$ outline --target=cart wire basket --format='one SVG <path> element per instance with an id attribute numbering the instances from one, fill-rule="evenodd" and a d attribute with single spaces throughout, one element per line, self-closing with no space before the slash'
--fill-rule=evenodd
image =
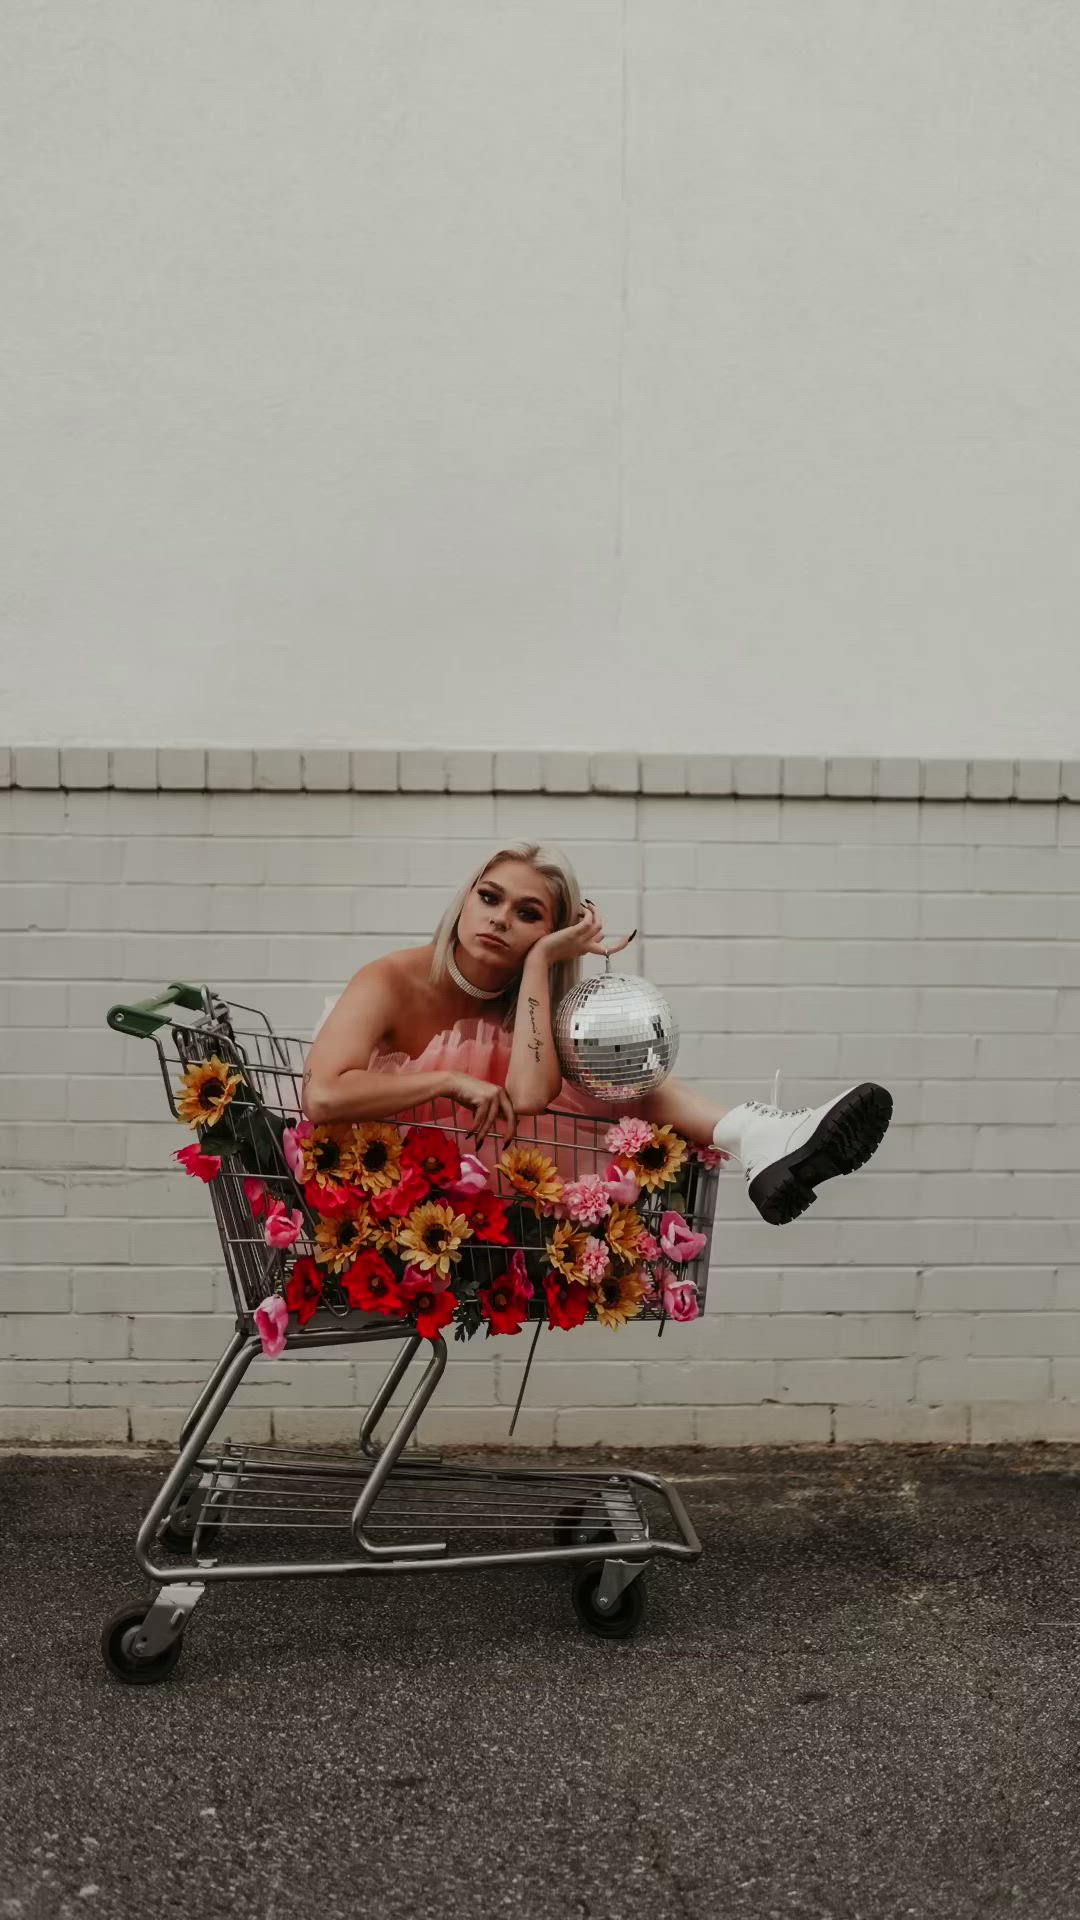
<path id="1" fill-rule="evenodd" d="M 199 1129 L 194 1154 L 214 1157 L 199 1168 L 211 1199 L 236 1313 L 236 1330 L 185 1420 L 176 1457 L 139 1528 L 134 1556 L 154 1595 L 123 1607 L 103 1628 L 105 1666 L 119 1680 L 144 1685 L 166 1679 L 177 1663 L 190 1616 L 209 1585 L 225 1580 L 396 1574 L 566 1562 L 575 1614 L 585 1630 L 605 1638 L 627 1638 L 643 1616 L 643 1568 L 655 1558 L 696 1559 L 702 1547 L 676 1488 L 657 1475 L 625 1468 L 584 1470 L 455 1464 L 417 1443 L 416 1431 L 448 1364 L 438 1299 L 453 1299 L 456 1341 L 501 1324 L 490 1308 L 512 1295 L 521 1324 L 534 1322 L 522 1394 L 540 1333 L 571 1299 L 578 1314 L 586 1289 L 552 1263 L 551 1212 L 542 1195 L 605 1168 L 612 1158 L 604 1139 L 613 1119 L 553 1108 L 520 1118 L 513 1145 L 529 1150 L 517 1167 L 489 1134 L 473 1151 L 469 1112 L 448 1098 L 403 1106 L 389 1121 L 363 1124 L 369 1165 L 351 1165 L 378 1195 L 402 1175 L 395 1140 L 417 1138 L 486 1176 L 484 1199 L 457 1199 L 475 1228 L 454 1245 L 452 1229 L 407 1251 L 453 1267 L 453 1289 L 400 1291 L 399 1219 L 367 1211 L 367 1250 L 357 1261 L 351 1235 L 357 1213 L 315 1212 L 297 1159 L 305 1040 L 276 1033 L 263 1014 L 203 987 L 175 983 L 150 1000 L 111 1008 L 109 1026 L 155 1044 L 170 1111 Z M 252 1363 L 269 1351 L 260 1322 L 269 1301 L 277 1305 L 278 1350 L 293 1355 L 348 1343 L 392 1345 L 391 1365 L 360 1423 L 356 1456 L 211 1439 Z M 705 1297 L 719 1169 L 689 1151 L 671 1182 L 642 1190 L 636 1213 L 655 1244 L 673 1203 L 698 1250 L 679 1267 L 679 1282 Z M 637 1282 L 627 1311 L 664 1333 L 664 1295 Z M 415 1359 L 423 1368 L 382 1442 L 376 1432 Z M 319 1176 L 333 1208 L 335 1128 L 325 1128 Z M 585 1237 L 569 1222 L 561 1236 L 567 1263 Z M 539 1165 L 557 1185 L 529 1187 Z M 443 1226 L 453 1209 L 429 1209 Z"/>

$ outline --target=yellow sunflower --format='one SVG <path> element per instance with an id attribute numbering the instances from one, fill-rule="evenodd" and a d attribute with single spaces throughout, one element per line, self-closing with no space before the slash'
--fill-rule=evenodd
<path id="1" fill-rule="evenodd" d="M 510 1184 L 539 1216 L 542 1203 L 553 1203 L 562 1197 L 563 1183 L 554 1163 L 535 1146 L 517 1144 L 508 1148 L 496 1165 Z"/>
<path id="2" fill-rule="evenodd" d="M 366 1206 L 347 1215 L 323 1216 L 319 1218 L 315 1231 L 315 1258 L 336 1274 L 341 1272 L 354 1261 L 364 1245 L 370 1244 L 370 1218 Z"/>
<path id="3" fill-rule="evenodd" d="M 303 1161 L 301 1183 L 319 1186 L 349 1185 L 355 1174 L 355 1156 L 353 1148 L 353 1127 L 349 1124 L 335 1122 L 316 1125 L 301 1130 L 300 1139 Z"/>
<path id="4" fill-rule="evenodd" d="M 462 1242 L 472 1237 L 471 1229 L 464 1215 L 455 1214 L 452 1205 L 446 1202 L 428 1201 L 415 1208 L 399 1232 L 398 1247 L 402 1260 L 426 1273 L 437 1275 L 443 1284 L 448 1280 L 454 1265 L 460 1259 Z"/>
<path id="5" fill-rule="evenodd" d="M 653 1192 L 670 1184 L 676 1179 L 687 1156 L 688 1143 L 667 1124 L 652 1127 L 653 1139 L 634 1155 L 622 1154 L 618 1156 L 619 1163 L 632 1169 L 641 1187 Z"/>
<path id="6" fill-rule="evenodd" d="M 586 1231 L 575 1229 L 571 1222 L 561 1222 L 555 1228 L 546 1246 L 546 1254 L 550 1265 L 568 1281 L 586 1284 L 587 1277 L 580 1264 L 586 1249 L 589 1236 Z"/>
<path id="7" fill-rule="evenodd" d="M 632 1206 L 616 1204 L 612 1208 L 606 1224 L 606 1235 L 609 1246 L 617 1258 L 625 1262 L 631 1262 L 638 1256 L 641 1225 L 640 1217 Z"/>
<path id="8" fill-rule="evenodd" d="M 597 1319 L 608 1328 L 616 1329 L 641 1313 L 644 1296 L 647 1290 L 647 1282 L 640 1269 L 634 1269 L 622 1274 L 610 1272 L 602 1279 L 590 1285 L 589 1296 L 595 1306 Z"/>
<path id="9" fill-rule="evenodd" d="M 352 1129 L 354 1146 L 355 1179 L 368 1192 L 377 1193 L 397 1184 L 401 1177 L 402 1140 L 397 1128 L 380 1121 L 357 1123 Z"/>
<path id="10" fill-rule="evenodd" d="M 187 1067 L 182 1077 L 182 1089 L 178 1104 L 179 1118 L 193 1128 L 214 1126 L 232 1100 L 237 1087 L 243 1083 L 242 1075 L 216 1055 Z"/>

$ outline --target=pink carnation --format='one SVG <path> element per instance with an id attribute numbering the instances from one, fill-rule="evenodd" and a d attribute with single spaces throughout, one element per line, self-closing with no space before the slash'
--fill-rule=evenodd
<path id="1" fill-rule="evenodd" d="M 278 1295 L 266 1296 L 255 1310 L 254 1321 L 261 1338 L 264 1356 L 272 1358 L 278 1357 L 285 1350 L 289 1311 L 284 1299 Z"/>
<path id="2" fill-rule="evenodd" d="M 295 1209 L 290 1213 L 281 1200 L 276 1200 L 266 1211 L 264 1223 L 264 1236 L 268 1245 L 279 1249 L 292 1246 L 299 1237 L 303 1228 L 303 1216 L 299 1209 Z"/>
<path id="3" fill-rule="evenodd" d="M 611 1200 L 601 1176 L 590 1174 L 565 1185 L 562 1198 L 566 1209 L 572 1219 L 586 1225 L 594 1225 L 605 1219 L 611 1211 Z"/>
<path id="4" fill-rule="evenodd" d="M 613 1203 L 634 1205 L 640 1193 L 639 1182 L 632 1171 L 621 1167 L 614 1160 L 609 1163 L 604 1176 L 604 1186 L 609 1200 Z"/>
<path id="5" fill-rule="evenodd" d="M 718 1167 L 730 1160 L 731 1155 L 727 1152 L 711 1146 L 699 1145 L 691 1145 L 689 1158 L 695 1159 L 708 1168 Z"/>
<path id="6" fill-rule="evenodd" d="M 638 1254 L 641 1259 L 647 1261 L 655 1261 L 661 1259 L 661 1246 L 654 1236 L 641 1229 L 638 1236 Z"/>
<path id="7" fill-rule="evenodd" d="M 606 1148 L 612 1154 L 632 1157 L 653 1141 L 653 1129 L 649 1122 L 632 1116 L 626 1116 L 607 1130 L 605 1137 Z"/>
<path id="8" fill-rule="evenodd" d="M 606 1242 L 590 1235 L 586 1241 L 586 1245 L 580 1261 L 581 1269 L 590 1281 L 597 1281 L 605 1277 L 609 1269 L 609 1258 Z"/>

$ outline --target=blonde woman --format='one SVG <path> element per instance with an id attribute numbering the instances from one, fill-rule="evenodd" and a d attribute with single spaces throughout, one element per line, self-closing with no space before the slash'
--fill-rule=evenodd
<path id="1" fill-rule="evenodd" d="M 593 901 L 583 898 L 572 865 L 560 849 L 520 842 L 495 851 L 477 868 L 450 902 L 430 943 L 393 952 L 360 968 L 338 998 L 328 1001 L 306 1061 L 303 1101 L 305 1115 L 315 1123 L 383 1119 L 442 1099 L 469 1112 L 478 1147 L 489 1133 L 515 1135 L 520 1117 L 558 1111 L 611 1118 L 627 1114 L 669 1125 L 692 1142 L 728 1153 L 743 1169 L 750 1198 L 766 1220 L 775 1225 L 794 1219 L 812 1203 L 817 1184 L 861 1166 L 877 1150 L 890 1122 L 893 1102 L 887 1090 L 869 1081 L 849 1088 L 817 1108 L 788 1110 L 751 1101 L 725 1109 L 670 1075 L 656 1090 L 615 1110 L 562 1081 L 552 1033 L 552 1010 L 579 978 L 585 954 L 615 955 L 636 935 L 608 941 Z M 410 1076 L 405 1098 L 401 1075 Z"/>

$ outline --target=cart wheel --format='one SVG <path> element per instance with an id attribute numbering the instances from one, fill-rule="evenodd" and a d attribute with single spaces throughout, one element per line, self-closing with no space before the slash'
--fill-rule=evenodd
<path id="1" fill-rule="evenodd" d="M 196 1522 L 185 1504 L 174 1509 L 159 1536 L 160 1542 L 173 1552 L 181 1554 L 191 1554 Z M 213 1543 L 222 1530 L 222 1518 L 213 1509 L 213 1505 L 203 1509 L 200 1545 Z"/>
<path id="2" fill-rule="evenodd" d="M 638 1576 L 621 1594 L 611 1608 L 602 1610 L 595 1604 L 603 1570 L 603 1562 L 590 1562 L 579 1569 L 573 1577 L 571 1590 L 573 1605 L 579 1621 L 588 1632 L 604 1638 L 627 1638 L 635 1633 L 643 1616 L 645 1600 L 642 1576 Z"/>
<path id="3" fill-rule="evenodd" d="M 585 1531 L 583 1524 L 589 1503 L 582 1501 L 568 1506 L 559 1513 L 553 1528 L 553 1544 L 558 1547 L 592 1544 L 600 1545 L 614 1540 L 615 1536 L 608 1525 Z"/>
<path id="4" fill-rule="evenodd" d="M 101 1650 L 106 1667 L 118 1679 L 129 1684 L 154 1684 L 168 1679 L 180 1657 L 183 1635 L 178 1635 L 161 1653 L 149 1658 L 140 1658 L 131 1648 L 150 1611 L 149 1603 L 142 1602 L 124 1607 L 106 1623 L 101 1636 Z"/>

